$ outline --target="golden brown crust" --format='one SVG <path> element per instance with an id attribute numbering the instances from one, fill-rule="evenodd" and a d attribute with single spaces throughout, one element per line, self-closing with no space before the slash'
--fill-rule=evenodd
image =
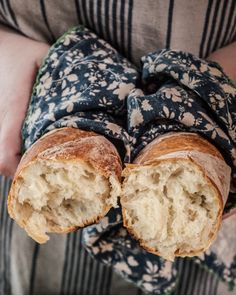
<path id="1" fill-rule="evenodd" d="M 210 239 L 208 245 L 196 251 L 186 252 L 180 250 L 174 254 L 177 256 L 184 257 L 187 256 L 194 256 L 199 254 L 208 249 L 212 242 L 215 238 L 220 227 L 222 218 L 223 208 L 223 197 L 220 192 L 222 191 L 209 176 L 201 165 L 189 157 L 184 159 L 178 156 L 170 158 L 162 157 L 168 154 L 177 152 L 176 155 L 180 152 L 185 151 L 198 151 L 207 155 L 211 155 L 223 161 L 223 158 L 219 151 L 211 144 L 200 136 L 196 134 L 178 133 L 172 133 L 155 140 L 141 151 L 133 163 L 134 164 L 127 164 L 122 173 L 122 177 L 127 177 L 132 170 L 144 166 L 154 166 L 167 161 L 173 163 L 179 160 L 190 162 L 196 166 L 203 174 L 209 185 L 214 188 L 217 197 L 216 202 L 218 201 L 219 205 L 219 209 L 216 221 L 215 230 Z M 139 238 L 137 234 L 130 225 L 127 218 L 126 209 L 122 206 L 123 223 L 124 225 L 132 236 L 139 241 L 140 245 L 149 252 L 158 255 L 160 255 L 156 249 L 147 246 L 144 240 Z M 223 178 L 218 184 L 223 185 Z M 121 197 L 121 206 L 122 204 L 122 195 Z"/>
<path id="2" fill-rule="evenodd" d="M 55 159 L 57 158 L 63 160 L 82 159 L 86 158 L 89 153 L 89 158 L 91 163 L 102 169 L 106 166 L 106 174 L 109 174 L 109 171 L 115 170 L 115 174 L 120 176 L 121 172 L 121 162 L 120 158 L 113 144 L 108 141 L 105 137 L 97 134 L 91 131 L 86 131 L 74 128 L 69 127 L 65 127 L 48 132 L 29 148 L 23 156 L 19 164 L 16 172 L 14 178 L 18 175 L 22 168 L 27 166 L 30 162 L 36 158 L 47 159 L 51 158 Z M 90 155 L 89 148 L 94 148 L 94 143 L 99 152 L 94 155 Z M 112 160 L 107 157 L 101 158 L 99 153 L 104 153 L 105 156 L 108 152 L 108 155 L 112 157 Z M 99 141 L 102 146 L 101 147 L 95 142 Z M 96 137 L 95 141 L 93 137 Z M 120 165 L 116 165 L 119 163 Z"/>
<path id="3" fill-rule="evenodd" d="M 194 133 L 178 133 L 174 133 L 159 137 L 142 150 L 137 157 L 134 162 L 136 164 L 149 164 L 155 162 L 155 158 L 171 153 L 179 151 L 190 151 L 188 150 L 200 151 L 198 152 L 209 154 L 220 159 L 224 159 L 218 149 L 205 139 L 199 135 Z"/>
<path id="4" fill-rule="evenodd" d="M 173 163 L 177 159 L 183 157 L 178 157 L 178 152 L 185 152 L 189 151 L 193 152 L 199 152 L 206 155 L 206 157 L 212 156 L 221 161 L 225 163 L 223 157 L 216 147 L 203 138 L 199 135 L 194 133 L 187 133 L 180 132 L 176 133 L 169 133 L 166 135 L 159 137 L 149 144 L 141 151 L 132 164 L 126 164 L 126 166 L 122 173 L 122 176 L 125 177 L 128 175 L 130 170 L 135 168 L 140 165 L 144 166 L 147 165 L 155 165 L 164 159 L 160 160 L 159 158 L 171 153 L 176 153 L 176 157 L 172 158 Z M 194 162 L 201 170 L 207 179 L 212 183 L 219 193 L 218 196 L 223 208 L 223 200 L 226 198 L 222 194 L 219 186 L 223 187 L 227 179 L 223 176 L 218 178 L 219 184 L 218 186 L 207 174 L 205 168 L 195 160 L 188 156 L 187 155 L 188 160 Z"/>
<path id="5" fill-rule="evenodd" d="M 105 137 L 89 131 L 85 131 L 78 129 L 67 127 L 54 130 L 46 134 L 30 147 L 28 151 L 23 156 L 15 174 L 9 194 L 8 199 L 8 211 L 11 217 L 15 219 L 13 203 L 14 198 L 17 196 L 16 188 L 18 183 L 22 178 L 22 173 L 28 166 L 34 164 L 37 160 L 68 162 L 72 163 L 75 162 L 82 162 L 90 165 L 100 174 L 107 178 L 113 176 L 119 182 L 121 178 L 122 166 L 119 154 L 113 144 L 108 141 Z M 99 221 L 108 212 L 111 207 L 110 205 L 105 204 L 103 210 L 103 214 L 91 220 L 88 220 L 86 224 L 79 226 L 63 228 L 56 225 L 53 226 L 49 232 L 66 233 Z M 17 219 L 18 224 L 22 227 L 25 228 L 24 224 Z M 38 237 L 38 242 L 46 242 L 39 237 Z"/>

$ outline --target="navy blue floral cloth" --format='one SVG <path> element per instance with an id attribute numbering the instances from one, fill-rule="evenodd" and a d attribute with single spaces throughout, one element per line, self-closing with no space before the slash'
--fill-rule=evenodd
<path id="1" fill-rule="evenodd" d="M 199 133 L 213 143 L 222 153 L 227 163 L 232 169 L 231 189 L 224 213 L 228 214 L 234 211 L 236 207 L 236 88 L 216 63 L 205 61 L 189 53 L 164 49 L 143 56 L 139 70 L 107 43 L 85 28 L 81 26 L 71 30 L 61 37 L 51 48 L 39 72 L 33 92 L 22 131 L 23 151 L 27 150 L 37 139 L 50 130 L 67 126 L 87 130 L 91 130 L 104 135 L 115 144 L 124 163 L 132 162 L 141 149 L 155 138 L 164 133 L 182 131 Z M 143 250 L 130 236 L 122 225 L 122 219 L 120 208 L 110 210 L 106 217 L 98 224 L 90 226 L 83 230 L 85 248 L 95 257 L 105 263 L 111 265 L 128 280 L 133 282 L 145 291 L 155 294 L 164 294 L 172 291 L 178 279 L 175 264 L 164 260 Z M 219 258 L 215 252 L 210 251 L 194 259 L 215 273 L 232 286 L 236 283 L 236 253 L 227 265 Z"/>

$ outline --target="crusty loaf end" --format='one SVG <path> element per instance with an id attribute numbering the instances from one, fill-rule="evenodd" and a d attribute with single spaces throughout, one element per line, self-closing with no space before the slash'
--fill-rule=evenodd
<path id="1" fill-rule="evenodd" d="M 230 168 L 226 163 L 217 149 L 199 135 L 184 133 L 174 133 L 158 138 L 143 149 L 133 164 L 126 165 L 123 175 L 124 179 L 122 187 L 121 201 L 124 225 L 133 236 L 139 241 L 141 246 L 150 252 L 161 256 L 166 259 L 173 261 L 175 256 L 195 256 L 206 250 L 214 240 L 219 229 L 221 222 L 224 203 L 228 195 L 230 180 Z"/>
<path id="2" fill-rule="evenodd" d="M 32 147 L 37 153 L 30 151 L 26 154 L 22 160 L 24 163 L 17 172 L 10 191 L 8 202 L 8 207 L 11 217 L 15 219 L 18 224 L 25 229 L 30 236 L 38 242 L 43 243 L 50 239 L 46 233 L 66 233 L 99 221 L 108 212 L 111 207 L 116 206 L 118 197 L 120 193 L 121 162 L 114 146 L 106 139 L 102 136 L 92 133 L 71 128 L 66 128 L 67 130 L 60 129 L 48 134 L 38 142 L 35 143 Z M 48 146 L 48 140 L 53 136 L 59 137 L 64 136 L 63 142 L 58 141 L 52 146 Z M 71 132 L 79 136 L 71 138 Z M 30 153 L 29 161 L 26 160 Z M 45 144 L 46 149 L 41 148 Z M 66 133 L 70 135 L 66 137 Z"/>
<path id="3" fill-rule="evenodd" d="M 215 188 L 194 163 L 181 159 L 173 161 L 163 161 L 156 165 L 150 166 L 128 166 L 126 172 L 126 177 L 123 186 L 123 195 L 121 202 L 123 211 L 124 223 L 129 230 L 140 242 L 143 247 L 152 253 L 157 254 L 168 260 L 173 260 L 175 256 L 192 256 L 205 250 L 216 233 L 220 223 L 220 219 L 222 211 L 220 199 L 218 197 L 218 192 Z"/>

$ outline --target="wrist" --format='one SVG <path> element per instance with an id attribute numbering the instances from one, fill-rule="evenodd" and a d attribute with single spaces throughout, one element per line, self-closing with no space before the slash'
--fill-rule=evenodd
<path id="1" fill-rule="evenodd" d="M 227 76 L 235 83 L 236 83 L 236 42 L 233 42 L 227 46 L 220 49 L 210 54 L 207 58 L 209 60 L 216 62 L 220 65 Z"/>

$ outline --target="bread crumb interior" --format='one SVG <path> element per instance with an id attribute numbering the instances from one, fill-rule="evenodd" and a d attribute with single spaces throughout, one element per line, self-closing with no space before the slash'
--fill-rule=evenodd
<path id="1" fill-rule="evenodd" d="M 175 163 L 166 161 L 155 166 L 143 166 L 132 169 L 123 184 L 123 191 L 121 201 L 122 206 L 126 209 L 127 226 L 134 232 L 138 239 L 142 239 L 142 243 L 158 252 L 162 257 L 173 261 L 175 254 L 187 253 L 191 254 L 194 251 L 200 251 L 209 244 L 209 240 L 213 235 L 217 225 L 217 218 L 220 208 L 216 190 L 205 178 L 203 174 L 196 165 L 186 161 L 178 160 Z"/>
<path id="2" fill-rule="evenodd" d="M 15 217 L 25 228 L 28 234 L 36 240 L 48 240 L 47 232 L 59 232 L 66 229 L 70 230 L 73 226 L 81 227 L 89 222 L 96 221 L 95 216 L 104 215 L 104 211 L 108 205 L 116 205 L 118 189 L 114 180 L 110 182 L 111 181 L 93 170 L 91 166 L 85 163 L 77 163 L 53 161 L 38 161 L 29 166 L 22 172 L 20 181 L 17 188 L 17 198 L 14 199 Z M 113 195 L 110 190 L 113 190 Z"/>

